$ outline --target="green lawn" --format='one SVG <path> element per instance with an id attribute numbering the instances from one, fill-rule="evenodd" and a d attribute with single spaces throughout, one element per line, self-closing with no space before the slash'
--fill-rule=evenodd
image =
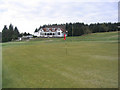
<path id="1" fill-rule="evenodd" d="M 86 35 L 78 37 L 67 37 L 67 40 L 65 41 L 61 38 L 41 38 L 28 41 L 21 42 L 17 42 L 3 43 L 3 48 L 2 52 L 3 56 L 3 88 L 117 88 L 118 86 L 118 36 L 118 32 L 110 32 L 106 33 L 96 33 L 88 35 Z"/>

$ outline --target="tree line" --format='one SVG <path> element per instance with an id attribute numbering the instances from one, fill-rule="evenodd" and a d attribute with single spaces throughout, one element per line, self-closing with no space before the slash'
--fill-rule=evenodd
<path id="1" fill-rule="evenodd" d="M 7 42 L 18 38 L 19 34 L 19 32 L 16 26 L 14 29 L 12 24 L 10 24 L 8 29 L 6 25 L 5 25 L 2 31 L 2 42 Z"/>
<path id="2" fill-rule="evenodd" d="M 118 24 L 120 23 L 110 23 L 112 22 L 106 23 L 100 23 L 88 24 L 90 25 L 86 24 L 77 22 L 76 23 L 72 23 L 60 24 L 53 24 L 40 26 L 38 29 L 36 27 L 35 32 L 37 32 L 41 29 L 39 28 L 49 27 L 53 27 L 62 26 L 63 28 L 63 25 L 68 32 L 68 36 L 80 36 L 84 34 L 94 33 L 101 32 L 105 32 L 118 31 Z"/>
<path id="3" fill-rule="evenodd" d="M 68 32 L 68 36 L 80 36 L 84 34 L 94 33 L 101 32 L 105 32 L 118 31 L 118 23 L 98 23 L 87 25 L 89 24 L 79 23 L 72 23 L 74 24 L 70 23 L 66 23 L 66 29 Z"/>
<path id="4" fill-rule="evenodd" d="M 52 24 L 40 26 L 40 27 L 35 29 L 35 32 L 37 32 L 41 29 L 39 28 L 52 27 L 60 27 L 66 29 L 68 32 L 68 36 L 80 36 L 85 34 L 94 33 L 101 32 L 105 32 L 118 31 L 118 27 L 120 24 L 120 23 L 110 23 L 112 22 L 106 23 L 100 23 L 88 24 L 90 25 L 86 24 L 77 22 L 76 23 L 72 23 L 60 24 Z M 29 33 L 25 33 L 27 32 L 22 33 L 21 34 L 16 26 L 15 25 L 15 29 L 11 23 L 8 28 L 6 25 L 5 25 L 2 31 L 2 42 L 6 42 L 18 39 L 18 37 L 26 36 L 28 35 L 32 35 Z"/>
<path id="5" fill-rule="evenodd" d="M 18 37 L 20 37 L 30 35 L 30 33 L 25 33 L 27 32 L 22 33 L 21 34 L 16 26 L 15 25 L 15 29 L 11 23 L 8 28 L 5 24 L 4 27 L 2 31 L 2 42 L 7 42 L 18 39 Z"/>

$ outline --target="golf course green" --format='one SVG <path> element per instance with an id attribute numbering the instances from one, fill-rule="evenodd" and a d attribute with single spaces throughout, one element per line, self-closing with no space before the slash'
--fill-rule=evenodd
<path id="1" fill-rule="evenodd" d="M 3 68 L 2 87 L 5 88 L 117 88 L 118 86 L 118 31 L 114 32 L 96 33 L 94 33 L 86 35 L 73 37 L 67 37 L 65 41 L 63 38 L 40 38 L 32 39 L 28 41 L 13 42 L 3 43 L 2 46 L 2 53 L 3 57 L 2 62 Z"/>

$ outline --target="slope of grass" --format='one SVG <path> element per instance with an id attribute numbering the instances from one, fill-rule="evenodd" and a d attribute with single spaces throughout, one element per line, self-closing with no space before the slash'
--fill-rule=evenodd
<path id="1" fill-rule="evenodd" d="M 110 32 L 98 33 L 96 33 L 88 34 L 80 36 L 67 37 L 66 41 L 74 41 L 72 42 L 79 41 L 117 41 L 118 39 L 118 31 L 114 32 Z M 36 39 L 33 39 L 33 41 L 64 41 L 63 38 L 58 38 L 60 39 L 56 38 L 40 38 Z M 31 39 L 31 41 L 32 41 L 32 40 Z"/>
<path id="2" fill-rule="evenodd" d="M 77 40 L 88 41 L 113 41 L 114 40 L 115 41 L 116 40 L 117 42 L 118 38 L 118 32 L 105 32 L 103 33 L 93 33 L 88 35 L 84 35 L 79 38 L 75 37 L 75 41 L 77 38 Z"/>
<path id="3" fill-rule="evenodd" d="M 41 38 L 34 40 L 36 41 L 32 40 L 27 42 L 18 42 L 4 43 L 3 46 L 3 88 L 69 88 L 101 88 L 117 88 L 118 86 L 118 53 L 117 32 L 111 32 L 107 33 L 98 33 L 84 36 L 80 37 L 68 37 L 66 42 L 62 39 L 64 38 L 55 38 L 45 39 L 41 40 Z M 94 37 L 94 40 L 89 38 Z M 102 41 L 100 42 L 95 42 L 97 41 Z"/>
<path id="4" fill-rule="evenodd" d="M 45 43 L 55 43 L 53 42 L 57 43 L 55 42 L 60 43 L 70 42 L 73 41 L 71 42 L 85 41 L 95 41 L 108 42 L 106 41 L 110 42 L 108 41 L 113 42 L 111 41 L 116 42 L 118 42 L 118 37 L 119 39 L 118 35 L 118 31 L 114 32 L 110 32 L 98 33 L 94 33 L 86 35 L 73 37 L 67 37 L 65 41 L 64 40 L 63 38 L 35 38 L 28 41 L 16 42 L 3 43 L 2 46 L 6 46 L 9 47 L 7 46 L 25 45 L 37 44 L 38 43 L 39 45 L 40 42 Z"/>

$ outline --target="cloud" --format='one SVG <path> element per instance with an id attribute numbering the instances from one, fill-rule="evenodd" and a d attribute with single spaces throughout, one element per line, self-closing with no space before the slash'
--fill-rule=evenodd
<path id="1" fill-rule="evenodd" d="M 56 0 L 34 0 L 0 0 L 0 29 L 1 31 L 4 25 L 8 25 L 11 23 L 16 26 L 17 26 L 21 33 L 22 32 L 28 32 L 33 33 L 35 29 L 41 25 L 46 24 L 52 24 L 56 23 L 61 24 L 59 23 L 74 22 L 83 22 L 87 23 L 100 22 L 117 22 L 117 12 L 118 14 L 117 5 L 117 0 L 106 0 L 102 1 L 98 0 L 86 0 L 88 1 L 78 0 Z"/>

